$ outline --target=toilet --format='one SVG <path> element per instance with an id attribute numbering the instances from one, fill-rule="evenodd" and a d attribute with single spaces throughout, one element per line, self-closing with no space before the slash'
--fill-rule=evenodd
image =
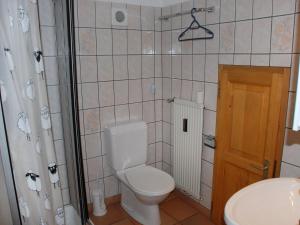
<path id="1" fill-rule="evenodd" d="M 141 121 L 129 121 L 106 127 L 104 131 L 104 142 L 107 152 L 109 164 L 118 178 L 121 182 L 121 204 L 126 212 L 139 222 L 145 225 L 159 225 L 160 223 L 159 203 L 164 200 L 175 187 L 174 179 L 168 174 L 156 168 L 146 165 L 147 155 L 147 126 L 145 122 Z"/>

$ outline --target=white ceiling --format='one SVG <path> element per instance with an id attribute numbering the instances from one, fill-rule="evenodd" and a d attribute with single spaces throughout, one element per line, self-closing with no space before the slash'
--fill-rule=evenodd
<path id="1" fill-rule="evenodd" d="M 138 5 L 148 6 L 157 7 L 164 7 L 176 4 L 181 2 L 190 1 L 188 0 L 93 0 L 96 1 L 102 1 L 107 2 L 122 3 Z"/>

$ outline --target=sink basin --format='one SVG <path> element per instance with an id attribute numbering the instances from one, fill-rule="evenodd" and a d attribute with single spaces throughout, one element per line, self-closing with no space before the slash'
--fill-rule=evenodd
<path id="1" fill-rule="evenodd" d="M 300 179 L 292 178 L 276 178 L 261 181 L 248 186 L 242 189 L 231 197 L 228 201 L 225 207 L 225 221 L 227 225 L 300 225 Z"/>

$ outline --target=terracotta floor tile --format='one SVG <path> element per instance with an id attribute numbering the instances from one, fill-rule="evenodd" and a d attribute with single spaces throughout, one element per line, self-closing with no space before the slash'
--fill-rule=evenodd
<path id="1" fill-rule="evenodd" d="M 199 224 L 204 225 L 214 225 L 207 217 L 201 214 L 197 214 L 189 218 L 186 219 L 186 220 L 179 222 L 183 225 L 201 225 Z"/>
<path id="2" fill-rule="evenodd" d="M 176 190 L 174 191 L 172 191 L 168 196 L 161 204 L 164 202 L 168 201 L 177 197 L 177 195 L 178 195 Z"/>
<path id="3" fill-rule="evenodd" d="M 166 213 L 174 218 L 179 221 L 181 221 L 197 213 L 198 213 L 197 210 L 190 206 L 189 204 L 185 203 L 182 199 L 178 198 L 174 198 L 174 199 L 167 201 L 161 204 L 161 209 L 163 209 Z"/>
<path id="4" fill-rule="evenodd" d="M 96 225 L 110 225 L 123 220 L 127 218 L 127 215 L 125 211 L 121 208 L 120 204 L 112 204 L 114 205 L 109 205 L 107 208 L 107 214 L 101 217 L 96 217 L 92 215 L 91 214 L 90 218 L 93 222 Z"/>
<path id="5" fill-rule="evenodd" d="M 130 221 L 131 220 L 127 218 L 127 219 L 111 224 L 114 225 L 136 225 Z"/>
<path id="6" fill-rule="evenodd" d="M 161 225 L 173 225 L 179 222 L 177 221 L 162 210 L 160 210 L 161 221 Z"/>

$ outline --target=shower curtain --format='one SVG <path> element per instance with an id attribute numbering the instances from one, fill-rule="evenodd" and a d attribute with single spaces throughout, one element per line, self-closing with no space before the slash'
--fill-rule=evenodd
<path id="1" fill-rule="evenodd" d="M 49 107 L 47 96 L 40 37 L 37 0 L 0 0 L 0 81 L 1 99 L 3 107 L 13 171 L 16 184 L 17 193 L 20 212 L 22 219 L 22 223 L 28 225 L 64 225 L 64 216 L 62 196 L 60 187 L 60 183 L 52 135 Z"/>

